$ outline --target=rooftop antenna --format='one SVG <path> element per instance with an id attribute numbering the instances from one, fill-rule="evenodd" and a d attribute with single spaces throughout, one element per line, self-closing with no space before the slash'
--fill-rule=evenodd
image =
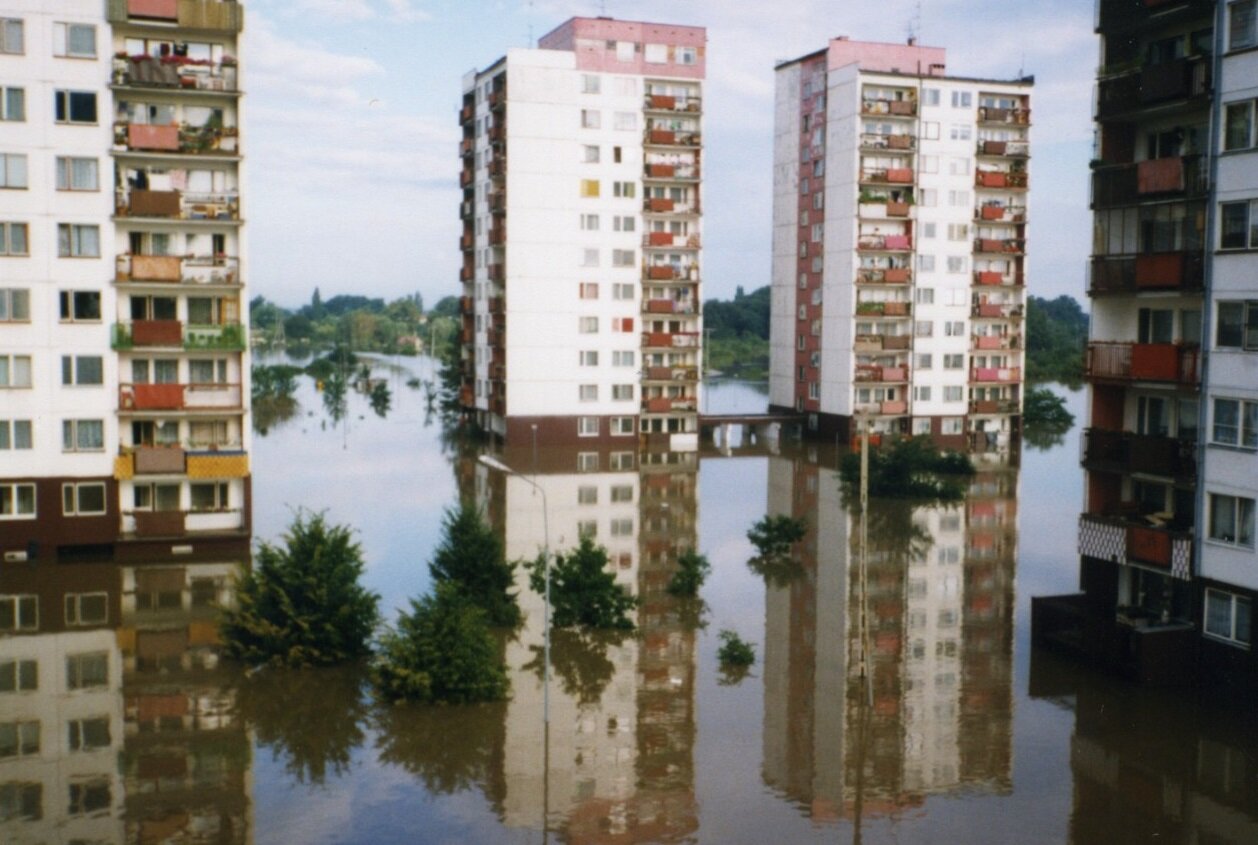
<path id="1" fill-rule="evenodd" d="M 1022 79 L 1025 75 L 1024 71 L 1025 61 L 1025 51 L 1023 51 L 1020 56 L 1020 64 L 1018 73 L 1017 78 Z"/>
<path id="2" fill-rule="evenodd" d="M 921 28 L 922 6 L 921 0 L 916 0 L 913 14 L 910 18 L 906 26 L 906 32 L 909 43 L 915 43 L 920 34 Z"/>

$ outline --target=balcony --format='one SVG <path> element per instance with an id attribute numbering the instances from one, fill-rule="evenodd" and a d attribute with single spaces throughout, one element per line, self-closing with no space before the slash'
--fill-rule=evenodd
<path id="1" fill-rule="evenodd" d="M 1183 20 L 1212 14 L 1215 7 L 1215 0 L 1099 0 L 1096 22 L 1098 32 L 1112 33 L 1146 26 L 1155 15 L 1159 22 L 1177 23 Z"/>
<path id="2" fill-rule="evenodd" d="M 858 240 L 857 247 L 859 251 L 872 251 L 903 252 L 912 250 L 912 239 L 910 234 L 892 234 L 888 235 L 861 235 Z"/>
<path id="3" fill-rule="evenodd" d="M 1013 414 L 1017 413 L 1019 409 L 1019 402 L 1014 399 L 997 399 L 995 400 L 977 400 L 969 402 L 969 413 L 973 415 L 990 415 Z"/>
<path id="4" fill-rule="evenodd" d="M 644 178 L 648 180 L 691 181 L 700 179 L 700 171 L 698 165 L 692 163 L 672 164 L 647 163 L 644 167 Z"/>
<path id="5" fill-rule="evenodd" d="M 1083 451 L 1083 463 L 1089 470 L 1119 473 L 1140 473 L 1172 478 L 1182 481 L 1193 481 L 1197 478 L 1196 446 L 1194 442 L 1164 436 L 1135 434 L 1130 432 L 1089 428 L 1084 430 Z"/>
<path id="6" fill-rule="evenodd" d="M 1020 238 L 975 238 L 973 246 L 974 252 L 981 253 L 993 253 L 1011 255 L 1025 255 L 1025 240 Z"/>
<path id="7" fill-rule="evenodd" d="M 139 153 L 167 153 L 171 154 L 234 157 L 239 156 L 239 136 L 237 127 L 193 126 L 186 124 L 167 124 L 161 125 L 118 122 L 114 124 L 113 144 L 115 151 L 125 151 Z"/>
<path id="8" fill-rule="evenodd" d="M 1091 263 L 1089 294 L 1094 296 L 1112 293 L 1135 293 L 1145 291 L 1178 291 L 1188 293 L 1201 292 L 1204 280 L 1204 260 L 1201 251 L 1183 251 L 1145 254 L 1134 256 L 1094 256 Z"/>
<path id="9" fill-rule="evenodd" d="M 696 114 L 701 112 L 702 103 L 699 97 L 648 94 L 645 98 L 644 105 L 644 110 L 651 111 L 684 112 Z"/>
<path id="10" fill-rule="evenodd" d="M 243 30 L 243 11 L 234 0 L 107 0 L 106 19 L 110 24 L 174 24 L 183 29 L 192 29 L 211 32 L 238 33 Z"/>
<path id="11" fill-rule="evenodd" d="M 972 368 L 970 372 L 970 382 L 975 383 L 996 383 L 1007 384 L 1020 383 L 1022 379 L 1022 371 L 1020 367 L 991 367 L 989 368 Z"/>
<path id="12" fill-rule="evenodd" d="M 659 298 L 655 299 L 642 299 L 643 312 L 653 314 L 674 314 L 691 315 L 696 313 L 695 303 L 689 299 L 680 300 Z"/>
<path id="13" fill-rule="evenodd" d="M 238 69 L 234 61 L 228 61 L 218 64 L 172 56 L 160 57 L 138 55 L 134 56 L 117 56 L 113 59 L 111 80 L 113 85 L 123 87 L 172 89 L 185 92 L 238 93 Z"/>
<path id="14" fill-rule="evenodd" d="M 857 284 L 894 284 L 899 285 L 909 283 L 912 277 L 912 269 L 906 267 L 876 268 L 863 268 L 858 271 L 856 280 Z"/>
<path id="15" fill-rule="evenodd" d="M 977 170 L 975 183 L 977 188 L 986 189 L 1000 189 L 1023 190 L 1028 187 L 1027 172 L 1021 171 Z"/>
<path id="16" fill-rule="evenodd" d="M 459 111 L 459 124 L 462 125 L 470 124 L 474 119 L 475 109 L 474 104 L 466 101 Z"/>
<path id="17" fill-rule="evenodd" d="M 248 454 L 239 450 L 200 450 L 187 452 L 187 475 L 192 479 L 215 479 L 244 478 L 249 475 L 249 463 Z"/>
<path id="18" fill-rule="evenodd" d="M 886 150 L 909 151 L 916 149 L 916 136 L 908 133 L 893 133 L 889 134 L 879 133 L 862 133 L 861 138 L 861 148 L 867 150 Z"/>
<path id="19" fill-rule="evenodd" d="M 985 302 L 972 305 L 971 314 L 972 318 L 993 319 L 1003 319 L 1018 318 L 1022 316 L 1023 310 L 1021 305 L 1010 303 L 989 303 Z"/>
<path id="20" fill-rule="evenodd" d="M 1016 333 L 1006 335 L 971 335 L 971 349 L 977 351 L 987 351 L 1016 350 L 1021 348 L 1021 336 Z"/>
<path id="21" fill-rule="evenodd" d="M 701 134 L 696 131 L 669 130 L 648 128 L 644 136 L 644 144 L 651 146 L 662 146 L 696 148 L 701 146 Z"/>
<path id="22" fill-rule="evenodd" d="M 854 343 L 854 350 L 857 354 L 868 353 L 874 353 L 884 351 L 901 351 L 910 349 L 910 335 L 861 334 L 856 336 Z"/>
<path id="23" fill-rule="evenodd" d="M 977 155 L 1013 158 L 1025 158 L 1029 156 L 1029 144 L 1025 141 L 1006 141 L 982 140 L 977 143 Z"/>
<path id="24" fill-rule="evenodd" d="M 1200 350 L 1198 346 L 1168 343 L 1094 342 L 1088 345 L 1084 374 L 1089 378 L 1103 380 L 1168 382 L 1182 386 L 1195 388 L 1200 382 Z"/>
<path id="25" fill-rule="evenodd" d="M 1026 210 L 1024 206 L 1017 206 L 1005 205 L 998 203 L 988 202 L 977 208 L 975 212 L 975 220 L 981 222 L 991 222 L 1024 223 L 1026 219 Z"/>
<path id="26" fill-rule="evenodd" d="M 906 218 L 910 216 L 912 206 L 909 202 L 903 201 L 868 202 L 862 201 L 857 208 L 860 217 L 869 219 L 888 218 Z"/>
<path id="27" fill-rule="evenodd" d="M 1138 515 L 1107 515 L 1088 513 L 1080 517 L 1079 554 L 1124 563 L 1131 561 L 1167 570 L 1178 569 L 1186 575 L 1190 568 L 1192 539 L 1191 531 L 1172 529 L 1163 523 L 1169 515 L 1162 514 Z"/>
<path id="28" fill-rule="evenodd" d="M 646 248 L 697 249 L 701 246 L 700 236 L 696 233 L 687 235 L 664 232 L 648 232 L 643 237 L 642 246 Z"/>
<path id="29" fill-rule="evenodd" d="M 854 380 L 857 382 L 872 383 L 902 383 L 908 381 L 908 372 L 906 367 L 888 367 L 873 365 L 860 365 L 855 368 Z"/>
<path id="30" fill-rule="evenodd" d="M 1030 124 L 1031 110 L 1018 106 L 1011 108 L 989 107 L 979 107 L 978 112 L 978 123 L 985 123 L 1026 126 Z"/>
<path id="31" fill-rule="evenodd" d="M 974 285 L 987 287 L 996 286 L 1004 286 L 1011 287 L 1020 285 L 1022 280 L 1020 274 L 996 270 L 980 270 L 973 273 Z"/>
<path id="32" fill-rule="evenodd" d="M 124 512 L 123 531 L 141 538 L 180 538 L 199 533 L 237 533 L 245 527 L 245 518 L 242 509 L 227 508 L 225 509 L 189 511 L 176 510 L 136 511 Z"/>
<path id="33" fill-rule="evenodd" d="M 1092 177 L 1092 205 L 1097 208 L 1133 204 L 1149 199 L 1161 199 L 1170 196 L 1180 196 L 1191 199 L 1204 197 L 1208 190 L 1208 164 L 1201 155 L 1146 160 L 1134 163 L 1101 166 L 1094 169 Z"/>
<path id="34" fill-rule="evenodd" d="M 138 347 L 180 347 L 183 343 L 183 326 L 179 320 L 136 320 L 129 323 L 118 323 L 114 324 L 112 347 L 118 351 Z"/>
<path id="35" fill-rule="evenodd" d="M 180 283 L 214 285 L 238 285 L 238 258 L 226 256 L 160 256 L 123 254 L 116 257 L 115 282 Z"/>
<path id="36" fill-rule="evenodd" d="M 184 474 L 186 469 L 186 454 L 183 448 L 176 446 L 137 446 L 131 451 L 132 468 L 135 475 L 141 475 Z"/>
<path id="37" fill-rule="evenodd" d="M 160 191 L 133 189 L 121 200 L 116 212 L 118 218 L 161 218 L 190 221 L 231 221 L 236 222 L 240 220 L 238 195 L 234 193 L 210 194 L 183 193 L 179 191 Z"/>
<path id="38" fill-rule="evenodd" d="M 911 303 L 907 302 L 883 301 L 875 302 L 858 302 L 856 306 L 856 316 L 876 316 L 896 318 L 911 316 Z"/>
<path id="39" fill-rule="evenodd" d="M 644 281 L 671 281 L 675 280 L 698 281 L 698 265 L 692 263 L 676 265 L 671 264 L 655 265 L 647 265 L 643 267 Z"/>
<path id="40" fill-rule="evenodd" d="M 642 347 L 647 348 L 697 348 L 699 344 L 700 333 L 696 332 L 642 332 Z"/>
<path id="41" fill-rule="evenodd" d="M 918 110 L 916 100 L 909 100 L 863 99 L 861 108 L 862 114 L 873 115 L 885 115 L 903 117 L 911 117 L 916 115 Z"/>
<path id="42" fill-rule="evenodd" d="M 860 181 L 864 183 L 881 184 L 913 184 L 914 174 L 912 168 L 904 167 L 894 168 L 862 169 L 860 177 Z"/>
<path id="43" fill-rule="evenodd" d="M 1210 94 L 1212 85 L 1210 59 L 1206 56 L 1190 56 L 1163 63 L 1146 65 L 1138 69 L 1100 80 L 1097 91 L 1097 119 L 1102 121 L 1115 119 L 1150 106 L 1175 102 Z"/>
<path id="44" fill-rule="evenodd" d="M 642 403 L 642 413 L 668 413 L 680 411 L 688 412 L 697 409 L 696 400 L 692 397 L 658 397 L 644 399 Z"/>
<path id="45" fill-rule="evenodd" d="M 661 367 L 648 367 L 643 377 L 648 381 L 693 382 L 698 381 L 698 369 L 693 367 L 674 367 L 665 366 Z"/>
<path id="46" fill-rule="evenodd" d="M 241 406 L 241 386 L 237 384 L 124 384 L 119 386 L 119 410 L 124 412 L 137 411 L 224 410 L 239 410 Z"/>

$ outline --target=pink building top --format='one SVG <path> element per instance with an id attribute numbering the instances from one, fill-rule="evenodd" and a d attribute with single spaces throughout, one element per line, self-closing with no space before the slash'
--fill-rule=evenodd
<path id="1" fill-rule="evenodd" d="M 946 48 L 918 46 L 913 40 L 906 44 L 851 41 L 846 36 L 830 40 L 828 52 L 828 70 L 834 70 L 857 62 L 864 71 L 886 72 L 925 76 L 945 76 Z"/>
<path id="2" fill-rule="evenodd" d="M 703 79 L 705 75 L 706 29 L 698 27 L 615 20 L 610 18 L 574 17 L 540 39 L 537 45 L 543 49 L 565 50 L 575 52 L 577 68 L 592 71 L 696 79 Z"/>

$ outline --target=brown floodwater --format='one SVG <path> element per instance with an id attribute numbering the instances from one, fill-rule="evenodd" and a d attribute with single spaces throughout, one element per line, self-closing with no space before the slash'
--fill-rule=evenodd
<path id="1" fill-rule="evenodd" d="M 230 597 L 234 561 L 4 564 L 0 574 L 0 688 L 0 843 L 774 842 L 1258 843 L 1258 720 L 1251 705 L 1229 706 L 1223 690 L 1151 692 L 1029 647 L 1029 597 L 1074 590 L 1076 581 L 1075 535 L 1082 488 L 1077 431 L 1028 443 L 1018 465 L 983 463 L 961 504 L 923 507 L 875 501 L 869 509 L 863 557 L 860 519 L 843 499 L 835 449 L 768 441 L 686 456 L 619 450 L 510 450 L 497 456 L 523 476 L 507 476 L 477 462 L 476 450 L 444 441 L 410 375 L 431 378 L 430 363 L 411 359 L 377 371 L 393 388 L 392 410 L 381 417 L 356 393 L 336 421 L 304 380 L 294 408 L 270 409 L 253 449 L 256 537 L 276 539 L 299 506 L 356 527 L 368 561 L 367 580 L 389 615 L 429 587 L 426 560 L 439 538 L 441 513 L 463 496 L 484 509 L 516 559 L 569 548 L 586 532 L 607 548 L 617 579 L 641 599 L 635 633 L 617 638 L 555 633 L 548 673 L 543 660 L 542 601 L 519 579 L 525 624 L 502 644 L 513 686 L 509 701 L 476 707 L 378 706 L 361 668 L 246 672 L 218 657 L 215 613 Z M 804 517 L 809 530 L 794 561 L 759 565 L 744 533 L 766 512 Z M 679 552 L 694 547 L 714 566 L 699 602 L 674 599 L 665 589 Z M 745 674 L 722 672 L 717 664 L 718 632 L 729 629 L 755 645 L 757 661 Z M 763 408 L 763 390 L 738 382 L 713 385 L 708 410 Z M 1081 418 L 1082 395 L 1067 393 Z"/>

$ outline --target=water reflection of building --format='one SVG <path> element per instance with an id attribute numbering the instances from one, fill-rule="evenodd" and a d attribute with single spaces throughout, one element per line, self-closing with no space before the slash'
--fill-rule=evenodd
<path id="1" fill-rule="evenodd" d="M 513 689 L 506 716 L 504 817 L 510 827 L 539 827 L 547 808 L 551 826 L 562 826 L 572 842 L 665 841 L 680 838 L 698 828 L 693 783 L 695 633 L 680 615 L 678 601 L 665 592 L 679 552 L 696 543 L 697 459 L 693 453 L 582 452 L 542 450 L 533 474 L 533 454 L 527 450 L 506 450 L 504 462 L 529 474 L 527 480 L 478 467 L 474 479 L 476 500 L 485 504 L 495 525 L 503 531 L 508 559 L 534 558 L 549 543 L 552 551 L 570 551 L 584 534 L 606 547 L 617 581 L 642 600 L 636 614 L 637 633 L 606 643 L 557 631 L 552 642 L 549 748 L 544 741 L 541 654 L 544 630 L 542 597 L 528 588 L 525 573 L 517 573 L 520 602 L 526 617 L 522 632 L 506 648 Z M 549 520 L 543 517 L 543 500 L 528 481 L 544 489 Z"/>
<path id="2" fill-rule="evenodd" d="M 249 743 L 245 728 L 231 724 L 222 705 L 224 678 L 213 655 L 215 606 L 226 598 L 232 563 L 184 563 L 155 567 L 95 563 L 6 567 L 0 598 L 0 621 L 11 635 L 0 639 L 0 841 L 158 842 L 170 840 L 242 843 L 251 841 Z"/>
<path id="3" fill-rule="evenodd" d="M 1013 581 L 1016 555 L 1016 470 L 988 467 L 975 477 L 964 505 L 914 508 L 902 502 L 875 502 L 870 510 L 865 587 L 859 569 L 859 517 L 843 510 L 837 471 L 819 465 L 813 456 L 769 458 L 769 512 L 805 517 L 809 527 L 796 574 L 766 580 L 764 775 L 766 782 L 817 820 L 891 815 L 919 804 L 929 795 L 979 788 L 1004 793 L 1011 787 Z M 868 593 L 870 693 L 862 681 L 861 626 L 862 589 Z"/>
<path id="4" fill-rule="evenodd" d="M 1258 841 L 1258 780 L 1254 775 L 1254 760 L 1258 758 L 1258 729 L 1252 708 L 1223 702 L 1216 697 L 1189 697 L 1179 693 L 1132 687 L 1041 650 L 1032 654 L 1030 696 L 1052 700 L 1074 711 L 1075 727 L 1070 742 L 1070 765 L 1074 783 L 1069 835 L 1072 842 L 1246 843 Z"/>

